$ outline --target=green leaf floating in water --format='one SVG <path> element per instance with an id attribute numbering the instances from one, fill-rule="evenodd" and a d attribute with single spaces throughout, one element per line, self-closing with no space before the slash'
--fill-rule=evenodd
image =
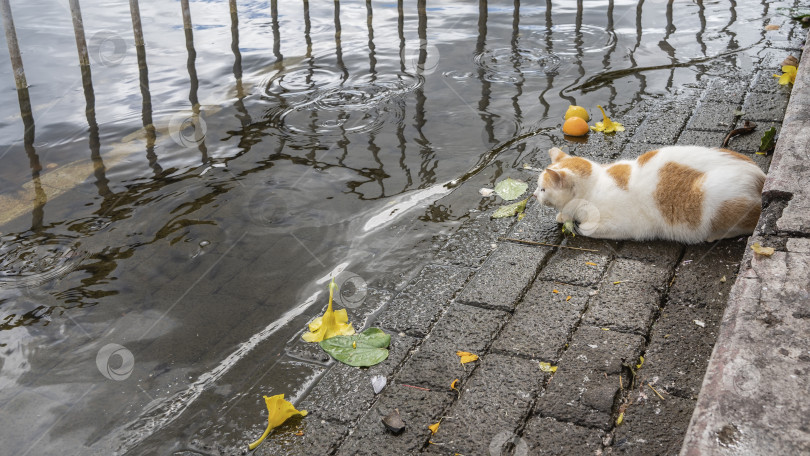
<path id="1" fill-rule="evenodd" d="M 776 133 L 776 127 L 772 127 L 765 131 L 761 139 L 758 154 L 764 155 L 764 153 L 773 148 L 775 144 L 774 138 Z"/>
<path id="2" fill-rule="evenodd" d="M 359 334 L 348 336 L 336 336 L 319 342 L 319 345 L 330 355 L 335 359 L 348 365 L 358 367 L 365 367 L 375 365 L 385 360 L 389 355 L 387 348 L 390 344 L 391 336 L 387 334 L 378 328 L 370 328 Z"/>
<path id="3" fill-rule="evenodd" d="M 495 185 L 495 192 L 502 198 L 508 201 L 516 199 L 524 193 L 528 188 L 528 184 L 522 181 L 509 178 L 506 178 Z"/>
<path id="4" fill-rule="evenodd" d="M 518 214 L 522 214 L 525 210 L 528 198 L 518 202 L 507 205 L 502 206 L 495 211 L 491 217 L 494 218 L 499 218 L 510 217 Z"/>

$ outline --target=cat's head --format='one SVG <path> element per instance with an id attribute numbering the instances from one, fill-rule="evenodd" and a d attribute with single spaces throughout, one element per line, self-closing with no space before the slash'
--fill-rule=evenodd
<path id="1" fill-rule="evenodd" d="M 571 157 L 558 148 L 553 148 L 548 151 L 553 163 L 541 173 L 538 180 L 538 186 L 533 195 L 540 203 L 560 210 L 575 197 L 575 186 L 577 179 L 590 175 L 590 161 L 577 157 Z"/>

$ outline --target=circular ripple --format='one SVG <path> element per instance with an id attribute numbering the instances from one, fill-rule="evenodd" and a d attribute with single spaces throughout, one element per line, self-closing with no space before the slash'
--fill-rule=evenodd
<path id="1" fill-rule="evenodd" d="M 342 74 L 328 69 L 317 67 L 311 68 L 303 68 L 277 74 L 264 83 L 266 96 L 273 98 L 281 98 L 288 102 L 294 103 L 304 101 L 311 94 L 316 91 L 328 90 L 334 88 L 339 87 L 343 78 Z"/>
<path id="2" fill-rule="evenodd" d="M 609 32 L 602 28 L 589 25 L 581 25 L 577 31 L 577 25 L 571 24 L 560 24 L 552 27 L 550 37 L 551 38 L 550 51 L 557 55 L 564 56 L 569 56 L 590 53 L 601 53 L 616 44 L 616 37 L 615 33 Z M 535 32 L 538 34 L 545 32 Z"/>
<path id="3" fill-rule="evenodd" d="M 80 243 L 72 238 L 56 236 L 5 236 L 0 239 L 0 288 L 16 288 L 29 289 L 37 287 L 49 281 L 63 277 L 76 268 L 88 254 L 79 248 Z"/>
<path id="4" fill-rule="evenodd" d="M 498 48 L 484 51 L 475 55 L 474 60 L 475 64 L 484 70 L 484 79 L 491 82 L 507 82 L 511 83 L 518 82 L 524 77 L 550 74 L 555 72 L 560 66 L 561 60 L 559 56 L 539 49 L 509 48 Z"/>
<path id="5" fill-rule="evenodd" d="M 400 123 L 404 117 L 404 96 L 419 87 L 423 83 L 421 78 L 409 75 L 369 75 L 359 78 L 351 78 L 336 87 L 326 85 L 307 92 L 305 98 L 289 107 L 276 106 L 267 111 L 266 116 L 271 122 L 289 141 L 298 142 L 303 140 L 312 145 L 335 139 L 348 134 L 379 131 L 385 123 L 392 122 Z"/>

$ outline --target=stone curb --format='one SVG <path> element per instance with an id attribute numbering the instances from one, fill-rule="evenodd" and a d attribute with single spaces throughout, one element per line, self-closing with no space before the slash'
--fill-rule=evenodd
<path id="1" fill-rule="evenodd" d="M 776 247 L 777 252 L 769 257 L 756 255 L 748 248 L 730 296 L 692 418 L 680 454 L 684 456 L 713 454 L 808 454 L 810 450 L 810 431 L 808 427 L 810 380 L 810 238 L 810 193 L 806 179 L 810 178 L 810 55 L 810 44 L 806 44 L 769 173 L 763 191 L 763 214 L 756 232 L 747 242 Z"/>

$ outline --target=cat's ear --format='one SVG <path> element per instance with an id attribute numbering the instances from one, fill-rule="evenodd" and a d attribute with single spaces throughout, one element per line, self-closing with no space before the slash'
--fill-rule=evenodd
<path id="1" fill-rule="evenodd" d="M 556 163 L 568 157 L 568 155 L 560 149 L 555 147 L 549 150 L 549 155 L 552 161 L 552 163 Z"/>
<path id="2" fill-rule="evenodd" d="M 551 169 L 547 169 L 545 170 L 547 177 L 547 181 L 552 188 L 562 188 L 564 185 L 564 175 L 561 173 Z"/>

